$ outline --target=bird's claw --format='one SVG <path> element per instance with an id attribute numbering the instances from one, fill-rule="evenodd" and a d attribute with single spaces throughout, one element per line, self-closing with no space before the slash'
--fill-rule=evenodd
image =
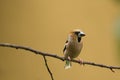
<path id="1" fill-rule="evenodd" d="M 80 59 L 78 60 L 80 65 L 84 65 L 83 62 L 83 61 L 84 60 Z"/>

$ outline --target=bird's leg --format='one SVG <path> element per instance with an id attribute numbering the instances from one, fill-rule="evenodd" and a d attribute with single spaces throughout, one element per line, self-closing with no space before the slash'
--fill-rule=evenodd
<path id="1" fill-rule="evenodd" d="M 71 59 L 69 55 L 68 58 L 69 62 Z"/>
<path id="2" fill-rule="evenodd" d="M 70 66 L 72 66 L 71 62 L 70 61 L 72 60 L 70 56 L 68 56 L 68 59 L 70 63 Z"/>

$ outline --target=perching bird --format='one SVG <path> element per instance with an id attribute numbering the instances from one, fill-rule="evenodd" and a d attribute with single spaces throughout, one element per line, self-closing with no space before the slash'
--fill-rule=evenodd
<path id="1" fill-rule="evenodd" d="M 68 60 L 66 60 L 65 69 L 67 69 L 71 67 L 71 62 L 69 60 L 73 60 L 72 59 L 77 57 L 80 53 L 83 46 L 82 37 L 85 36 L 85 33 L 84 33 L 78 29 L 74 29 L 76 30 L 71 31 L 68 36 L 68 39 L 66 41 L 65 46 L 63 50 L 65 60 L 66 59 L 70 59 Z"/>

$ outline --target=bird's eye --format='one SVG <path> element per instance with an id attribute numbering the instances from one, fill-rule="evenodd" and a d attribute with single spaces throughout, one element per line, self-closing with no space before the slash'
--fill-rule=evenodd
<path id="1" fill-rule="evenodd" d="M 77 35 L 81 32 L 75 32 L 76 36 Z"/>

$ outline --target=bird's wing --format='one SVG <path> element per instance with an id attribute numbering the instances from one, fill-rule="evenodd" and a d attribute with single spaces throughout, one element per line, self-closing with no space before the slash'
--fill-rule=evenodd
<path id="1" fill-rule="evenodd" d="M 68 44 L 68 40 L 66 40 L 63 51 L 63 54 L 65 52 L 67 44 Z"/>

